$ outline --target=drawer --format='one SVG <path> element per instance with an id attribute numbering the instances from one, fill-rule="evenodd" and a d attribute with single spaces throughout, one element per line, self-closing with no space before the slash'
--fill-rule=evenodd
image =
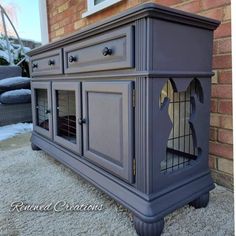
<path id="1" fill-rule="evenodd" d="M 114 69 L 132 68 L 134 65 L 134 53 L 133 30 L 133 26 L 128 26 L 120 29 L 103 34 L 75 44 L 70 45 L 64 48 L 64 63 L 65 73 L 74 73 L 83 72 L 98 71 Z"/>
<path id="2" fill-rule="evenodd" d="M 31 74 L 32 76 L 47 75 L 63 74 L 62 53 L 62 49 L 57 49 L 59 50 L 55 50 L 41 54 L 38 55 L 31 58 Z"/>

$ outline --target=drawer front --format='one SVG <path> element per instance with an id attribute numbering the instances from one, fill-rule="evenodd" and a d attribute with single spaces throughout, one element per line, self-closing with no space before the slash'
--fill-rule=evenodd
<path id="1" fill-rule="evenodd" d="M 104 70 L 115 69 L 130 68 L 134 66 L 134 59 L 133 50 L 134 46 L 133 39 L 133 26 L 129 26 L 117 30 L 106 33 L 96 37 L 91 38 L 82 42 L 77 43 L 64 48 L 64 63 L 65 73 L 76 73 L 81 72 L 100 71 Z"/>
<path id="2" fill-rule="evenodd" d="M 57 49 L 59 50 L 54 50 L 49 52 L 38 55 L 31 58 L 31 66 L 30 64 L 31 70 L 31 74 L 32 76 L 47 75 L 61 74 L 63 73 L 62 56 L 62 49 Z"/>

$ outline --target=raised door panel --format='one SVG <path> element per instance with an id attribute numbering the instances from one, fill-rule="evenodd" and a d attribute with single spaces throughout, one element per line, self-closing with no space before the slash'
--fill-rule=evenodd
<path id="1" fill-rule="evenodd" d="M 83 83 L 83 100 L 84 124 L 83 126 L 84 156 L 89 160 L 126 181 L 131 183 L 133 179 L 132 173 L 133 151 L 133 128 L 132 93 L 132 82 L 89 82 Z"/>
<path id="2" fill-rule="evenodd" d="M 80 100 L 81 92 L 81 82 L 71 82 L 67 83 L 61 82 L 53 82 L 52 85 L 53 112 L 53 127 L 54 141 L 63 146 L 76 153 L 81 154 L 81 125 L 79 125 L 78 121 L 81 117 L 81 98 Z"/>
<path id="3" fill-rule="evenodd" d="M 48 138 L 52 139 L 52 113 L 51 92 L 51 83 L 49 82 L 32 82 L 31 84 L 32 96 L 32 109 L 33 127 L 34 131 L 35 131 L 43 135 Z"/>

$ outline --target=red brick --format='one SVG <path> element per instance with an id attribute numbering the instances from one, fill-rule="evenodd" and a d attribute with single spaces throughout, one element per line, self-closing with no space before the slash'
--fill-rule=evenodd
<path id="1" fill-rule="evenodd" d="M 218 111 L 219 113 L 228 114 L 232 114 L 232 101 L 230 100 L 220 100 L 219 103 Z"/>
<path id="2" fill-rule="evenodd" d="M 220 71 L 219 74 L 219 83 L 224 84 L 231 84 L 232 82 L 232 70 L 227 70 L 229 71 Z"/>
<path id="3" fill-rule="evenodd" d="M 55 0 L 55 5 L 58 6 L 59 6 L 65 3 L 65 0 Z"/>
<path id="4" fill-rule="evenodd" d="M 209 136 L 211 141 L 216 141 L 217 139 L 217 129 L 212 127 L 210 127 L 210 131 Z"/>
<path id="5" fill-rule="evenodd" d="M 227 39 L 223 39 L 218 41 L 217 50 L 218 53 L 226 53 L 231 52 L 231 38 L 225 38 Z"/>
<path id="6" fill-rule="evenodd" d="M 201 1 L 202 3 L 202 9 L 207 9 L 214 8 L 216 7 L 225 5 L 230 4 L 230 0 L 203 0 Z"/>
<path id="7" fill-rule="evenodd" d="M 218 134 L 218 141 L 223 143 L 232 144 L 233 144 L 233 131 L 231 130 L 219 129 Z"/>
<path id="8" fill-rule="evenodd" d="M 162 5 L 169 6 L 177 4 L 183 1 L 180 0 L 155 0 L 157 1 L 152 1 Z M 142 2 L 146 2 L 150 0 L 145 0 Z"/>
<path id="9" fill-rule="evenodd" d="M 210 169 L 216 169 L 216 157 L 215 157 L 211 155 L 209 155 L 209 159 L 207 160 L 209 160 L 208 164 L 209 164 Z"/>
<path id="10" fill-rule="evenodd" d="M 213 19 L 220 20 L 221 22 L 224 16 L 224 13 L 223 8 L 215 8 L 217 9 L 212 9 L 204 12 L 202 13 L 201 14 L 201 15 L 212 18 Z"/>
<path id="11" fill-rule="evenodd" d="M 58 21 L 55 15 L 54 17 L 53 17 L 49 19 L 48 18 L 48 22 L 49 26 L 53 24 L 58 23 Z"/>
<path id="12" fill-rule="evenodd" d="M 201 10 L 201 6 L 200 1 L 195 1 L 197 0 L 190 2 L 189 2 L 185 4 L 178 6 L 174 7 L 177 9 L 183 10 L 184 11 L 193 13 L 197 13 Z"/>
<path id="13" fill-rule="evenodd" d="M 217 156 L 224 157 L 230 159 L 234 158 L 233 157 L 233 149 L 232 145 L 225 144 L 219 143 L 210 142 L 209 145 L 209 153 Z"/>
<path id="14" fill-rule="evenodd" d="M 70 8 L 71 6 L 76 7 L 78 3 L 78 0 L 70 0 L 69 3 Z M 84 2 L 85 2 L 85 1 L 84 0 Z"/>
<path id="15" fill-rule="evenodd" d="M 221 115 L 220 117 L 219 115 L 219 127 L 227 129 L 231 129 L 232 131 L 233 127 L 233 121 L 232 116 L 225 115 Z"/>
<path id="16" fill-rule="evenodd" d="M 74 32 L 75 31 L 74 26 L 74 24 L 72 23 L 67 25 L 66 24 L 65 30 L 65 34 L 70 34 Z"/>
<path id="17" fill-rule="evenodd" d="M 214 40 L 213 45 L 213 55 L 217 54 L 218 52 L 218 41 Z"/>
<path id="18" fill-rule="evenodd" d="M 67 17 L 66 17 L 61 21 L 59 23 L 60 27 L 66 26 L 71 23 L 71 18 Z"/>
<path id="19" fill-rule="evenodd" d="M 231 20 L 231 5 L 228 5 L 224 7 L 224 15 L 223 20 L 228 21 L 226 20 Z"/>
<path id="20" fill-rule="evenodd" d="M 54 17 L 56 21 L 57 22 L 62 21 L 66 16 L 66 12 L 62 12 L 58 14 Z"/>
<path id="21" fill-rule="evenodd" d="M 49 37 L 50 35 L 49 39 L 50 37 L 50 40 L 55 37 L 56 37 L 56 32 L 55 31 L 51 31 Z"/>
<path id="22" fill-rule="evenodd" d="M 224 23 L 220 24 L 220 25 L 214 32 L 214 38 L 220 38 L 224 37 L 231 36 L 231 22 L 226 22 L 228 23 Z"/>
<path id="23" fill-rule="evenodd" d="M 219 114 L 215 113 L 211 113 L 210 116 L 210 125 L 213 127 L 220 127 L 220 118 Z"/>
<path id="24" fill-rule="evenodd" d="M 232 98 L 232 87 L 233 86 L 229 85 L 213 84 L 212 86 L 212 90 L 211 95 L 212 97 L 225 98 Z"/>
<path id="25" fill-rule="evenodd" d="M 53 31 L 57 30 L 60 26 L 57 22 L 56 24 L 53 24 L 50 26 L 50 30 Z"/>
<path id="26" fill-rule="evenodd" d="M 217 112 L 218 110 L 218 104 L 216 99 L 212 99 L 211 102 L 211 112 Z"/>
<path id="27" fill-rule="evenodd" d="M 218 56 L 213 56 L 213 68 L 216 69 L 227 69 L 232 67 L 232 59 L 231 55 L 216 55 Z"/>

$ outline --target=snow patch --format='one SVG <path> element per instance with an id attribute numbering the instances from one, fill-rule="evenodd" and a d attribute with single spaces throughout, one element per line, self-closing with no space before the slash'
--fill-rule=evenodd
<path id="1" fill-rule="evenodd" d="M 7 52 L 0 50 L 0 58 L 2 58 L 6 60 L 7 61 L 9 61 L 9 56 Z"/>
<path id="2" fill-rule="evenodd" d="M 3 94 L 6 96 L 14 96 L 12 95 L 16 96 L 29 95 L 31 95 L 31 90 L 29 89 L 16 89 L 18 90 L 13 90 L 4 92 Z"/>
<path id="3" fill-rule="evenodd" d="M 33 127 L 32 123 L 17 123 L 19 124 L 14 124 L 0 127 L 0 141 L 2 141 L 13 137 L 19 134 L 27 133 L 32 131 Z"/>
<path id="4" fill-rule="evenodd" d="M 11 77 L 3 79 L 0 82 L 0 86 L 10 87 L 11 85 L 15 86 L 13 85 L 24 84 L 30 84 L 30 78 L 26 77 L 17 76 L 15 77 Z"/>

